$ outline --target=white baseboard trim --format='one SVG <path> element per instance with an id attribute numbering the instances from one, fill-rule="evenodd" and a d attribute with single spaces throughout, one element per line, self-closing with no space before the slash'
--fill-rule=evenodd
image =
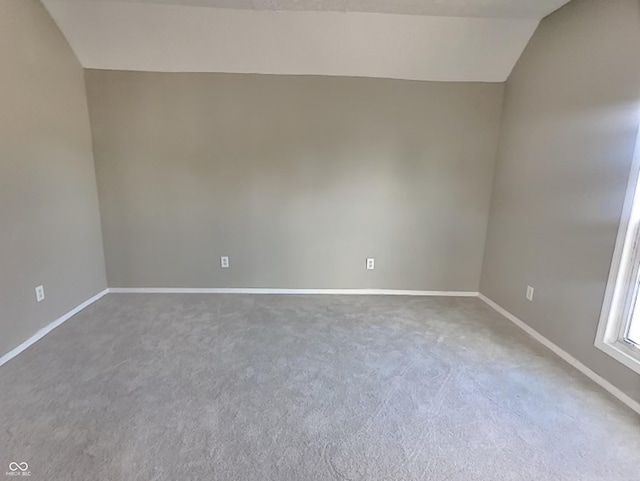
<path id="1" fill-rule="evenodd" d="M 565 361 L 586 376 L 599 385 L 634 411 L 640 414 L 640 404 L 575 358 L 518 318 L 484 295 L 480 293 L 478 297 L 489 306 L 513 323 Z"/>
<path id="2" fill-rule="evenodd" d="M 0 366 L 12 359 L 69 319 L 104 296 L 108 293 L 203 293 L 224 294 L 228 293 L 241 294 L 298 294 L 367 295 L 424 296 L 469 297 L 477 297 L 568 363 L 614 396 L 634 411 L 640 414 L 640 404 L 535 330 L 521 320 L 481 293 L 468 291 L 432 291 L 410 290 L 376 289 L 294 289 L 272 288 L 109 288 L 100 292 L 41 329 L 34 335 L 0 358 Z"/>
<path id="3" fill-rule="evenodd" d="M 433 291 L 411 290 L 377 289 L 297 289 L 275 288 L 109 288 L 109 293 L 192 293 L 215 294 L 292 294 L 337 295 L 384 295 L 407 296 L 436 296 L 459 297 L 477 297 L 479 292 L 461 291 Z"/>
<path id="4" fill-rule="evenodd" d="M 45 336 L 54 329 L 62 324 L 70 318 L 98 300 L 108 293 L 108 288 L 99 293 L 77 306 L 73 309 L 57 319 L 38 331 L 31 337 L 12 350 L 1 357 L 0 358 L 0 366 L 12 359 Z"/>

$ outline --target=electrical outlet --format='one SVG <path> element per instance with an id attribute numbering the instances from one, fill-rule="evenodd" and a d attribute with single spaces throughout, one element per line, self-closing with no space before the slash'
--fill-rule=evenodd
<path id="1" fill-rule="evenodd" d="M 374 270 L 375 268 L 375 259 L 373 258 L 367 258 L 366 261 L 366 269 L 369 270 Z"/>
<path id="2" fill-rule="evenodd" d="M 530 301 L 533 301 L 534 293 L 534 288 L 530 286 L 527 286 L 526 295 L 526 299 Z"/>
<path id="3" fill-rule="evenodd" d="M 229 257 L 227 256 L 223 256 L 220 258 L 220 262 L 221 268 L 229 268 Z"/>
<path id="4" fill-rule="evenodd" d="M 36 298 L 37 302 L 40 302 L 44 300 L 45 299 L 44 286 L 42 285 L 40 285 L 35 288 Z"/>

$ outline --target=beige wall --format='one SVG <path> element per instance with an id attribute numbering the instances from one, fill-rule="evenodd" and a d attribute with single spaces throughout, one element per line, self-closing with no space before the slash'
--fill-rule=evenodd
<path id="1" fill-rule="evenodd" d="M 502 94 L 502 84 L 427 83 L 376 79 L 219 74 L 169 74 L 88 70 L 86 75 L 104 234 L 108 279 L 110 287 L 203 287 L 380 288 L 478 291 Z M 223 271 L 219 266 L 220 255 L 230 255 L 232 268 Z M 376 271 L 365 271 L 365 257 L 376 257 Z"/>
<path id="2" fill-rule="evenodd" d="M 63 37 L 41 4 L 35 0 L 1 0 L 0 5 L 0 357 L 31 336 L 38 330 L 106 287 L 104 264 L 90 132 L 82 69 Z M 44 283 L 46 300 L 36 304 L 34 287 Z"/>
<path id="3" fill-rule="evenodd" d="M 631 396 L 640 402 L 640 377 L 594 347 L 595 337 L 638 129 L 640 109 L 640 3 L 636 0 L 573 0 L 570 4 L 543 21 L 506 84 L 501 134 L 481 288 L 482 292 Z M 535 302 L 525 301 L 526 285 L 535 286 Z"/>

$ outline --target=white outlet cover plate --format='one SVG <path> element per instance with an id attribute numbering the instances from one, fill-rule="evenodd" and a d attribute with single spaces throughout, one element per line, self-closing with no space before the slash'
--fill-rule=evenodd
<path id="1" fill-rule="evenodd" d="M 44 288 L 43 285 L 42 285 L 35 287 L 36 298 L 37 302 L 40 302 L 44 300 L 45 298 Z"/>
<path id="2" fill-rule="evenodd" d="M 228 268 L 229 266 L 229 257 L 227 256 L 222 256 L 220 259 L 222 269 L 223 268 Z"/>
<path id="3" fill-rule="evenodd" d="M 534 296 L 534 288 L 530 286 L 527 286 L 526 298 L 530 301 L 532 301 Z"/>
<path id="4" fill-rule="evenodd" d="M 374 270 L 375 268 L 375 259 L 373 258 L 367 258 L 366 262 L 366 266 L 367 270 Z"/>

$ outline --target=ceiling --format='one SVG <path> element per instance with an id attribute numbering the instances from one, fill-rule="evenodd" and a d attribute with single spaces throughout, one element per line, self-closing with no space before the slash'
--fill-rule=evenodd
<path id="1" fill-rule="evenodd" d="M 90 2 L 102 1 L 167 4 L 248 10 L 297 11 L 319 11 L 358 12 L 436 16 L 477 17 L 504 18 L 525 18 L 539 20 L 568 2 L 570 0 L 80 0 Z"/>
<path id="2" fill-rule="evenodd" d="M 541 19 L 570 0 L 42 0 L 85 68 L 171 72 L 222 72 L 302 75 L 306 74 L 375 77 L 417 80 L 502 82 L 507 78 Z"/>

